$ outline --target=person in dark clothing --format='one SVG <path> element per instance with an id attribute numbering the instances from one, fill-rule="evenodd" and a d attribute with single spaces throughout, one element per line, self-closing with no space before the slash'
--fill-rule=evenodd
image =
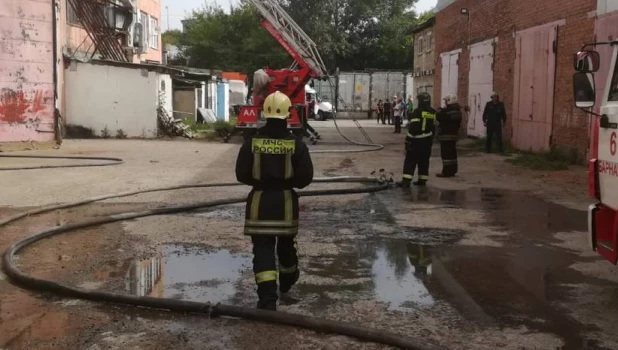
<path id="1" fill-rule="evenodd" d="M 385 103 L 383 105 L 384 109 L 382 117 L 382 124 L 385 125 L 386 123 L 387 118 L 388 120 L 389 125 L 391 122 L 392 105 L 387 99 Z"/>
<path id="2" fill-rule="evenodd" d="M 417 96 L 418 102 L 418 106 L 411 115 L 408 133 L 406 139 L 406 155 L 404 163 L 403 179 L 399 184 L 403 187 L 409 187 L 413 179 L 417 166 L 418 168 L 418 181 L 413 184 L 417 186 L 425 186 L 429 178 L 429 165 L 435 129 L 436 112 L 431 106 L 431 96 L 427 93 L 421 93 Z"/>
<path id="3" fill-rule="evenodd" d="M 377 119 L 377 120 L 378 125 L 382 119 L 383 121 L 384 115 L 384 105 L 383 100 L 380 99 L 376 107 Z"/>
<path id="4" fill-rule="evenodd" d="M 457 95 L 451 94 L 445 97 L 446 109 L 440 109 L 437 114 L 437 120 L 439 124 L 438 138 L 441 145 L 441 155 L 443 163 L 443 169 L 441 173 L 436 176 L 440 177 L 454 177 L 458 171 L 457 149 L 456 146 L 458 135 L 462 120 L 462 114 L 460 105 L 458 103 Z"/>
<path id="5" fill-rule="evenodd" d="M 506 123 L 506 112 L 504 103 L 500 101 L 499 93 L 493 92 L 491 96 L 492 100 L 486 104 L 483 115 L 483 123 L 487 129 L 486 152 L 491 154 L 492 142 L 494 135 L 497 140 L 499 153 L 503 153 L 502 132 L 502 128 Z"/>
<path id="6" fill-rule="evenodd" d="M 297 250 L 295 240 L 298 230 L 299 209 L 298 196 L 293 189 L 307 187 L 313 181 L 313 166 L 308 149 L 301 139 L 291 134 L 287 129 L 287 120 L 291 106 L 290 98 L 278 91 L 265 98 L 263 113 L 267 121 L 266 125 L 258 130 L 257 134 L 245 142 L 240 150 L 236 165 L 236 175 L 239 182 L 253 187 L 247 198 L 244 233 L 252 238 L 254 259 L 253 264 L 259 300 L 257 304 L 258 309 L 275 310 L 278 298 L 277 289 L 277 271 L 275 251 L 279 262 L 279 291 L 286 294 L 297 281 L 299 276 Z"/>

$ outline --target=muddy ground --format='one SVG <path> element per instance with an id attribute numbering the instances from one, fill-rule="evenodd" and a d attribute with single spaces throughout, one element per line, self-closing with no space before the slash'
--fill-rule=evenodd
<path id="1" fill-rule="evenodd" d="M 471 142 L 461 142 L 460 175 L 452 180 L 432 177 L 441 167 L 438 148 L 434 148 L 430 186 L 426 189 L 394 189 L 376 194 L 301 199 L 301 233 L 298 238 L 302 278 L 291 294 L 279 302 L 282 311 L 346 321 L 426 340 L 449 349 L 618 349 L 618 270 L 589 250 L 586 233 L 586 168 L 579 167 L 557 172 L 535 172 L 505 164 L 504 157 L 479 153 L 465 147 Z M 17 257 L 20 268 L 34 275 L 91 289 L 252 307 L 256 303 L 249 240 L 241 234 L 244 206 L 236 205 L 189 213 L 144 218 L 76 231 L 40 242 Z M 228 318 L 216 319 L 58 298 L 50 294 L 32 293 L 11 285 L 6 276 L 0 273 L 0 349 L 384 349 L 388 347 L 334 335 Z M 109 193 L 192 183 L 231 181 L 239 142 L 228 144 L 195 141 L 69 140 L 59 150 L 33 151 L 27 154 L 108 156 L 124 158 L 124 165 L 96 168 L 76 168 L 1 172 L 0 219 L 45 204 L 73 201 Z M 107 214 L 246 195 L 244 186 L 154 193 L 102 202 L 32 217 L 0 229 L 0 247 L 3 251 L 12 242 L 37 230 Z M 383 152 L 358 154 L 319 154 L 313 155 L 317 176 L 368 175 L 381 167 L 400 176 L 403 157 L 403 135 L 393 135 L 391 129 L 366 120 L 363 124 L 374 142 L 387 145 Z M 349 149 L 329 122 L 315 123 L 325 140 L 313 149 Z M 34 160 L 1 159 L 1 167 L 42 164 Z M 344 132 L 360 142 L 363 138 L 350 122 L 342 122 Z M 313 185 L 311 189 L 358 185 Z M 64 164 L 70 161 L 47 161 L 43 164 Z"/>

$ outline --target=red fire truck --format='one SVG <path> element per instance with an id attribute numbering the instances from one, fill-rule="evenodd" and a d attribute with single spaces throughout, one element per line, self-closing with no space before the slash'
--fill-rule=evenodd
<path id="1" fill-rule="evenodd" d="M 576 72 L 573 79 L 575 105 L 580 108 L 595 116 L 592 126 L 591 141 L 591 150 L 592 158 L 589 162 L 589 194 L 598 201 L 589 207 L 588 223 L 591 248 L 613 264 L 617 264 L 618 238 L 618 142 L 618 41 L 613 42 L 597 43 L 584 46 L 581 51 L 575 54 L 574 60 Z M 597 99 L 594 73 L 599 70 L 600 62 L 600 56 L 598 52 L 585 49 L 601 45 L 610 45 L 613 50 L 608 77 L 599 76 L 597 81 L 606 84 L 602 96 L 598 96 L 600 100 L 600 108 L 593 112 Z"/>
<path id="2" fill-rule="evenodd" d="M 288 121 L 288 128 L 300 136 L 304 133 L 304 129 L 307 125 L 308 111 L 305 98 L 305 85 L 312 79 L 324 79 L 329 75 L 315 43 L 309 37 L 275 0 L 249 0 L 261 14 L 263 18 L 261 24 L 285 49 L 295 61 L 290 68 L 278 69 L 265 68 L 255 73 L 254 77 L 252 101 L 251 105 L 239 106 L 236 127 L 237 131 L 242 131 L 245 138 L 254 134 L 259 127 L 265 122 L 261 116 L 261 109 L 265 97 L 278 90 L 287 95 L 295 106 Z"/>

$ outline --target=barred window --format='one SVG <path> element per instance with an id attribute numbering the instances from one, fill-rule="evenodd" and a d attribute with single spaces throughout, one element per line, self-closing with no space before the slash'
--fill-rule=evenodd
<path id="1" fill-rule="evenodd" d="M 66 22 L 71 25 L 81 25 L 79 18 L 76 11 L 75 10 L 69 1 L 67 1 L 66 4 Z"/>

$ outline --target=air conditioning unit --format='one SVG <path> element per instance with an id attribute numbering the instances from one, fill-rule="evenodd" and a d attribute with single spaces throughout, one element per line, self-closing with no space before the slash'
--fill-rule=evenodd
<path id="1" fill-rule="evenodd" d="M 140 54 L 145 53 L 146 51 L 147 44 L 147 40 L 144 36 L 144 28 L 142 23 L 138 22 L 136 22 L 134 27 L 133 38 L 133 46 L 135 49 L 135 53 Z"/>
<path id="2" fill-rule="evenodd" d="M 128 46 L 124 46 L 123 49 L 127 57 L 131 57 L 136 54 L 136 51 L 134 47 Z"/>

